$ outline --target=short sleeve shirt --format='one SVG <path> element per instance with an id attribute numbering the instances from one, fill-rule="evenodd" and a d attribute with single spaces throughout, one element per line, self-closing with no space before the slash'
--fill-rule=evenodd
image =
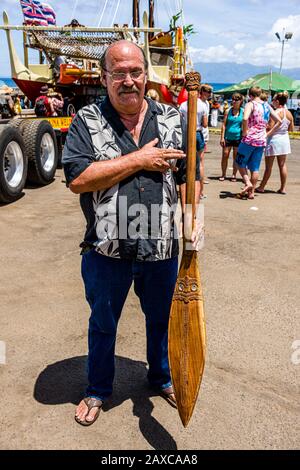
<path id="1" fill-rule="evenodd" d="M 142 170 L 128 177 L 112 187 L 102 190 L 80 194 L 80 204 L 86 220 L 86 231 L 81 245 L 84 250 L 93 247 L 101 254 L 116 258 L 146 261 L 153 261 L 171 258 L 178 255 L 178 238 L 174 220 L 177 203 L 177 194 L 176 185 L 185 182 L 185 160 L 177 160 L 178 173 L 169 170 L 165 173 Z M 157 137 L 159 138 L 159 147 L 172 147 L 185 149 L 185 137 L 184 126 L 178 112 L 175 108 L 148 100 L 148 108 L 142 128 L 138 147 L 112 106 L 108 98 L 99 106 L 91 105 L 81 109 L 76 116 L 70 127 L 64 148 L 62 161 L 68 185 L 76 178 L 92 163 L 111 159 L 134 152 Z"/>
<path id="2" fill-rule="evenodd" d="M 197 130 L 203 130 L 202 121 L 204 116 L 208 116 L 208 112 L 206 104 L 200 99 L 198 97 L 197 102 Z M 187 121 L 187 116 L 188 102 L 186 101 L 184 102 L 183 102 L 179 108 L 179 110 L 182 114 L 185 121 L 186 123 Z"/>

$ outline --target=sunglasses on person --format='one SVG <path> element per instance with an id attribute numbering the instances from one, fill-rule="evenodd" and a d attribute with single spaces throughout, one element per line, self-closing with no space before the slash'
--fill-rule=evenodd
<path id="1" fill-rule="evenodd" d="M 232 98 L 232 101 L 239 101 L 242 99 L 240 98 Z"/>

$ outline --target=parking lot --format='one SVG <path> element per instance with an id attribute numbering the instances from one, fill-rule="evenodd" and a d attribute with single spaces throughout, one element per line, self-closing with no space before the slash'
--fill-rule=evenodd
<path id="1" fill-rule="evenodd" d="M 276 194 L 279 184 L 278 170 L 275 166 L 267 193 L 245 201 L 234 198 L 242 183 L 220 182 L 220 156 L 219 137 L 212 135 L 206 160 L 206 171 L 209 182 L 205 187 L 208 198 L 204 200 L 206 242 L 199 259 L 204 289 L 207 326 L 207 363 L 197 405 L 189 427 L 184 429 L 176 412 L 163 400 L 149 391 L 146 383 L 145 340 L 144 318 L 133 290 L 129 294 L 119 326 L 116 364 L 117 368 L 114 393 L 95 424 L 89 428 L 80 427 L 74 420 L 74 410 L 83 393 L 86 383 L 87 330 L 89 311 L 84 295 L 80 274 L 79 244 L 85 229 L 77 197 L 66 189 L 62 170 L 57 171 L 55 181 L 46 187 L 25 188 L 23 197 L 13 204 L 0 206 L 0 237 L 1 283 L 0 337 L 1 345 L 0 378 L 1 382 L 0 449 L 103 449 L 291 449 L 299 447 L 300 311 L 300 230 L 299 207 L 300 179 L 300 141 L 292 140 L 293 155 L 288 158 L 289 175 L 286 196 Z"/>

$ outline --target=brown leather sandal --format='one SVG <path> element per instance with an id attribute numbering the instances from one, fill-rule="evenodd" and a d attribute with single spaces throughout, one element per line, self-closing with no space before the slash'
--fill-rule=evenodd
<path id="1" fill-rule="evenodd" d="M 172 386 L 162 389 L 159 390 L 159 395 L 165 399 L 172 407 L 177 409 L 177 405 L 175 396 L 173 386 Z"/>
<path id="2" fill-rule="evenodd" d="M 98 410 L 93 420 L 91 421 L 86 421 L 86 419 L 84 419 L 84 421 L 79 420 L 75 414 L 75 421 L 80 424 L 84 426 L 89 426 L 95 422 L 99 416 L 101 409 L 103 405 L 103 401 L 92 397 L 87 397 L 83 399 L 85 400 L 84 401 L 87 406 L 88 410 L 88 412 L 86 416 L 88 416 L 92 408 L 98 408 Z"/>

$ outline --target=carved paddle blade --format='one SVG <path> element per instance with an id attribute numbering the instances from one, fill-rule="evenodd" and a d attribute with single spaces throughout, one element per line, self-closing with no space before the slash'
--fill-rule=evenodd
<path id="1" fill-rule="evenodd" d="M 169 360 L 173 385 L 176 398 L 178 411 L 184 427 L 186 427 L 192 415 L 199 391 L 203 373 L 205 360 L 206 340 L 203 301 L 200 277 L 197 258 L 197 252 L 192 252 L 186 251 L 183 255 L 177 281 L 173 298 L 169 323 Z"/>

